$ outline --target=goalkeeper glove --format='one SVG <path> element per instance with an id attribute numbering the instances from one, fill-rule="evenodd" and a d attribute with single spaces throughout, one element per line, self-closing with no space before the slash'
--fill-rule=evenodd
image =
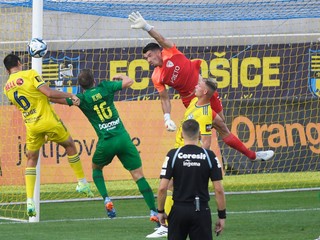
<path id="1" fill-rule="evenodd" d="M 131 12 L 133 13 L 129 14 L 128 19 L 134 24 L 130 26 L 132 27 L 130 28 L 137 29 L 142 29 L 148 32 L 154 27 L 152 26 L 146 22 L 146 21 L 141 15 L 139 12 Z"/>
<path id="2" fill-rule="evenodd" d="M 169 113 L 165 113 L 164 116 L 165 126 L 167 130 L 167 131 L 171 131 L 172 132 L 176 130 L 176 126 L 174 122 L 171 120 L 170 115 Z"/>

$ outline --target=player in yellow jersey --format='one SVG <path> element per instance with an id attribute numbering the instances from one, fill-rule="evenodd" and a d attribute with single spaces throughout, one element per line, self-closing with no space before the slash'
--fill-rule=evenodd
<path id="1" fill-rule="evenodd" d="M 206 149 L 210 149 L 211 141 L 212 119 L 212 110 L 210 104 L 210 100 L 217 88 L 217 83 L 214 79 L 210 78 L 205 79 L 199 76 L 199 81 L 195 88 L 195 98 L 193 98 L 185 112 L 183 119 L 177 132 L 176 137 L 175 148 L 179 148 L 184 146 L 184 141 L 182 135 L 182 123 L 189 119 L 194 119 L 199 123 L 200 129 L 201 139 L 199 139 L 199 145 Z M 148 238 L 152 238 L 167 237 L 167 226 L 161 225 L 155 232 L 146 236 Z M 172 194 L 168 194 L 165 203 L 165 211 L 168 215 L 170 211 L 173 204 Z M 168 189 L 170 191 L 172 191 L 172 181 L 170 181 Z"/>
<path id="2" fill-rule="evenodd" d="M 195 89 L 195 93 L 196 97 L 191 101 L 188 107 L 185 112 L 184 117 L 178 130 L 176 136 L 175 149 L 185 145 L 182 136 L 182 126 L 183 122 L 189 119 L 196 119 L 200 126 L 201 140 L 201 146 L 206 149 L 210 149 L 211 141 L 212 119 L 212 110 L 210 106 L 210 97 L 213 95 L 217 88 L 217 83 L 213 78 L 203 79 L 199 76 L 200 80 L 198 84 Z"/>
<path id="3" fill-rule="evenodd" d="M 4 59 L 4 64 L 9 76 L 4 88 L 4 93 L 8 98 L 21 112 L 26 128 L 27 164 L 25 174 L 27 198 L 27 214 L 30 216 L 36 216 L 35 206 L 33 199 L 34 189 L 36 178 L 36 167 L 38 160 L 40 149 L 46 140 L 55 142 L 64 147 L 67 153 L 69 162 L 78 180 L 77 191 L 83 193 L 89 197 L 93 197 L 93 194 L 85 177 L 80 159 L 72 137 L 50 104 L 48 98 L 71 98 L 76 104 L 80 101 L 75 95 L 51 89 L 43 80 L 39 74 L 34 70 L 22 70 L 22 66 L 21 59 L 17 56 L 13 54 L 9 54 Z"/>

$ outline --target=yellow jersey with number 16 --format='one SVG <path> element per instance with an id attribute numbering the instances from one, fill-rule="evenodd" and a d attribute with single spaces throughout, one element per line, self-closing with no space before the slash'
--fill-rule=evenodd
<path id="1" fill-rule="evenodd" d="M 56 124 L 59 118 L 54 111 L 50 103 L 48 98 L 42 93 L 37 89 L 40 87 L 45 84 L 46 84 L 40 76 L 34 69 L 28 70 L 20 71 L 16 73 L 10 74 L 9 78 L 4 88 L 4 93 L 13 104 L 19 109 L 22 114 L 27 130 L 34 130 L 41 131 L 41 129 L 48 128 L 48 124 Z"/>

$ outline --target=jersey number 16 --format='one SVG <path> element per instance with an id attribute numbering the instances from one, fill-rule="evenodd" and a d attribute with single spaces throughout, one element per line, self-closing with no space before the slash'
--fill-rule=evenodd
<path id="1" fill-rule="evenodd" d="M 107 103 L 105 102 L 103 102 L 98 105 L 94 105 L 94 108 L 93 108 L 96 112 L 102 123 L 103 122 L 106 120 L 111 118 L 112 116 L 112 112 L 109 106 L 107 108 L 106 105 Z"/>

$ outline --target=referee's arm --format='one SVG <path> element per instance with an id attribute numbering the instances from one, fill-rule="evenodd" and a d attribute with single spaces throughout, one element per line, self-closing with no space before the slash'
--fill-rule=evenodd
<path id="1" fill-rule="evenodd" d="M 158 205 L 158 215 L 160 224 L 165 225 L 166 225 L 166 222 L 167 216 L 164 212 L 164 208 L 165 202 L 167 195 L 167 190 L 169 182 L 169 179 L 163 178 L 161 178 L 159 185 L 157 197 Z"/>
<path id="2" fill-rule="evenodd" d="M 215 192 L 215 196 L 218 210 L 222 210 L 226 209 L 226 204 L 224 191 L 223 186 L 221 181 L 212 181 Z"/>
<path id="3" fill-rule="evenodd" d="M 213 181 L 213 186 L 215 190 L 215 195 L 217 206 L 218 214 L 218 218 L 215 225 L 215 230 L 216 236 L 223 232 L 225 226 L 226 210 L 226 204 L 224 190 L 222 184 L 222 182 L 218 180 L 219 181 Z"/>

